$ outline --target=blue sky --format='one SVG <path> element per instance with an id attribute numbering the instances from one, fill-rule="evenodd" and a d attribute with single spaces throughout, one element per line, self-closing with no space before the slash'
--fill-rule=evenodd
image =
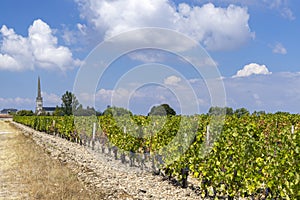
<path id="1" fill-rule="evenodd" d="M 1 0 L 0 8 L 0 109 L 10 107 L 34 110 L 38 75 L 41 79 L 45 107 L 60 105 L 60 98 L 66 90 L 72 91 L 81 67 L 98 44 L 112 37 L 138 28 L 153 27 L 165 28 L 185 35 L 203 46 L 219 71 L 226 96 L 225 105 L 235 108 L 245 107 L 251 111 L 264 110 L 268 112 L 284 111 L 300 113 L 300 68 L 299 64 L 300 6 L 299 1 L 285 0 L 255 0 L 251 1 L 241 0 L 192 0 L 188 1 L 180 0 L 118 0 L 114 1 L 102 0 L 55 0 L 47 1 L 29 0 L 25 1 L 13 0 Z M 206 112 L 212 104 L 214 96 L 203 79 L 191 65 L 173 53 L 160 50 L 146 49 L 131 52 L 120 57 L 111 64 L 97 85 L 94 94 L 79 94 L 79 99 L 86 105 L 95 98 L 95 108 L 102 110 L 109 104 L 128 107 L 136 113 L 146 114 L 154 104 L 169 103 L 178 113 L 192 114 L 191 108 L 186 112 L 185 107 L 194 104 L 181 98 L 189 90 L 195 93 L 198 109 L 194 112 Z M 133 73 L 136 66 L 151 63 L 159 63 L 170 67 L 168 72 L 158 80 L 154 73 L 145 72 Z M 126 85 L 118 83 L 130 73 L 136 74 L 132 79 L 128 79 Z M 173 46 L 184 47 L 183 42 L 171 40 Z M 140 80 L 152 77 L 156 80 L 145 84 Z M 159 38 L 147 38 L 154 41 Z M 88 77 L 85 83 L 89 83 Z"/>

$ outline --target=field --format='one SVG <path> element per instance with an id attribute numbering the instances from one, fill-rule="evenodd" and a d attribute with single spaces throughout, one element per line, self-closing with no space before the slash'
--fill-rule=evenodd
<path id="1" fill-rule="evenodd" d="M 193 187 L 201 197 L 209 196 L 232 199 L 236 197 L 259 198 L 296 199 L 300 199 L 300 171 L 300 158 L 299 154 L 300 134 L 300 116 L 283 113 L 271 114 L 236 116 L 227 116 L 224 121 L 220 116 L 199 115 L 191 116 L 156 117 L 134 116 L 112 117 L 113 116 L 88 117 L 14 117 L 15 121 L 47 133 L 58 135 L 66 139 L 80 144 L 89 146 L 96 150 L 108 151 L 121 161 L 138 162 L 140 167 L 152 165 L 153 172 L 163 174 L 171 179 L 177 179 L 183 186 Z M 188 176 L 197 179 L 196 184 L 184 185 L 188 170 Z M 96 123 L 96 129 L 93 130 L 94 123 Z"/>

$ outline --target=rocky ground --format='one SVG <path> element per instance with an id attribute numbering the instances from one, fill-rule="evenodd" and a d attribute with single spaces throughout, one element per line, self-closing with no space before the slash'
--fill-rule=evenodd
<path id="1" fill-rule="evenodd" d="M 114 160 L 113 158 L 97 152 L 93 151 L 89 148 L 68 141 L 59 137 L 35 131 L 25 126 L 12 122 L 11 123 L 21 130 L 24 134 L 29 136 L 34 140 L 36 144 L 40 146 L 52 157 L 59 160 L 74 171 L 79 176 L 77 177 L 89 187 L 92 191 L 98 191 L 104 195 L 102 199 L 152 199 L 156 200 L 161 199 L 175 200 L 202 199 L 196 193 L 195 191 L 189 188 L 184 189 L 179 186 L 175 186 L 168 181 L 164 180 L 162 176 L 154 176 L 151 172 L 127 165 L 121 164 L 121 160 Z"/>

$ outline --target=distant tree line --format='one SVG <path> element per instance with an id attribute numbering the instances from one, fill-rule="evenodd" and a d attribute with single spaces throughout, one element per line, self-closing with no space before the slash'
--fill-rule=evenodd
<path id="1" fill-rule="evenodd" d="M 239 108 L 234 111 L 232 108 L 228 107 L 219 107 L 215 106 L 217 107 L 211 107 L 208 112 L 209 115 L 234 115 L 234 114 L 238 116 L 239 117 L 243 116 L 244 115 L 248 115 L 251 113 L 245 108 Z"/>
<path id="2" fill-rule="evenodd" d="M 101 116 L 99 115 L 121 116 L 125 115 L 132 116 L 132 112 L 124 108 L 113 106 L 108 106 L 102 113 L 95 110 L 95 108 L 87 106 L 85 109 L 80 103 L 74 94 L 68 91 L 61 97 L 62 102 L 61 106 L 57 106 L 53 114 L 55 116 L 68 116 L 72 115 L 79 116 L 89 116 L 94 115 Z M 215 107 L 210 107 L 207 114 L 210 115 L 236 115 L 237 117 L 241 117 L 245 115 L 250 115 L 250 112 L 245 108 L 239 108 L 235 110 L 229 107 L 223 107 L 213 106 Z M 167 104 L 157 105 L 152 107 L 149 112 L 148 116 L 158 115 L 159 116 L 172 115 L 176 115 L 176 111 Z M 15 114 L 21 116 L 31 116 L 36 114 L 32 111 L 28 110 L 20 110 Z M 256 115 L 262 115 L 267 113 L 264 111 L 255 111 L 251 114 Z M 42 115 L 47 115 L 46 113 L 42 113 Z M 276 113 L 284 113 L 280 111 Z M 288 112 L 283 112 L 286 113 Z"/>
<path id="3" fill-rule="evenodd" d="M 56 106 L 56 108 L 53 114 L 55 116 L 68 116 L 72 115 L 79 116 L 86 116 L 97 115 L 101 115 L 101 113 L 97 111 L 92 107 L 87 106 L 85 109 L 79 102 L 74 94 L 68 91 L 66 91 L 66 93 L 62 95 L 62 99 L 61 97 L 62 102 L 61 106 Z"/>

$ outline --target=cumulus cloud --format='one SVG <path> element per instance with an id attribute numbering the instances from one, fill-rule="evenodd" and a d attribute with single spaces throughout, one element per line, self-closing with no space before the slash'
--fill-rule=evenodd
<path id="1" fill-rule="evenodd" d="M 138 0 L 113 0 L 115 1 L 103 0 L 98 1 L 90 0 L 76 0 L 81 10 L 81 17 L 85 19 L 96 30 L 106 38 L 110 37 L 129 30 L 145 27 L 155 27 L 168 28 L 185 34 L 202 43 L 207 48 L 211 50 L 220 50 L 237 48 L 255 36 L 251 31 L 248 23 L 249 19 L 247 8 L 231 5 L 226 8 L 216 7 L 211 3 L 201 6 L 193 6 L 183 3 L 176 5 L 167 0 L 160 0 L 156 1 L 146 0 L 142 2 Z"/>
<path id="2" fill-rule="evenodd" d="M 28 29 L 28 37 L 24 37 L 15 33 L 13 29 L 9 28 L 4 24 L 0 30 L 0 34 L 2 35 L 2 42 L 0 46 L 0 70 L 20 71 L 23 70 L 32 70 L 36 68 L 53 69 L 58 69 L 64 71 L 72 68 L 79 65 L 80 61 L 73 58 L 72 52 L 66 47 L 58 45 L 58 41 L 49 25 L 39 19 L 34 21 L 32 25 Z"/>
<path id="3" fill-rule="evenodd" d="M 283 55 L 287 54 L 287 50 L 286 49 L 281 43 L 277 43 L 273 48 L 273 53 L 279 54 L 283 54 Z"/>
<path id="4" fill-rule="evenodd" d="M 199 3 L 203 3 L 214 2 L 219 3 L 234 4 L 246 6 L 248 7 L 253 6 L 257 7 L 258 6 L 269 9 L 274 10 L 280 13 L 281 16 L 285 18 L 290 20 L 294 20 L 295 18 L 294 14 L 289 5 L 289 0 L 244 0 L 194 0 L 197 1 Z"/>
<path id="5" fill-rule="evenodd" d="M 243 69 L 239 70 L 236 75 L 233 76 L 233 78 L 240 77 L 245 77 L 250 76 L 254 74 L 259 75 L 259 74 L 262 75 L 267 75 L 272 73 L 270 72 L 269 72 L 268 68 L 264 65 L 260 65 L 256 63 L 250 63 L 252 64 L 245 65 Z"/>
<path id="6" fill-rule="evenodd" d="M 181 80 L 181 78 L 176 76 L 170 76 L 165 79 L 164 80 L 164 84 L 169 85 L 177 86 L 180 82 Z"/>

